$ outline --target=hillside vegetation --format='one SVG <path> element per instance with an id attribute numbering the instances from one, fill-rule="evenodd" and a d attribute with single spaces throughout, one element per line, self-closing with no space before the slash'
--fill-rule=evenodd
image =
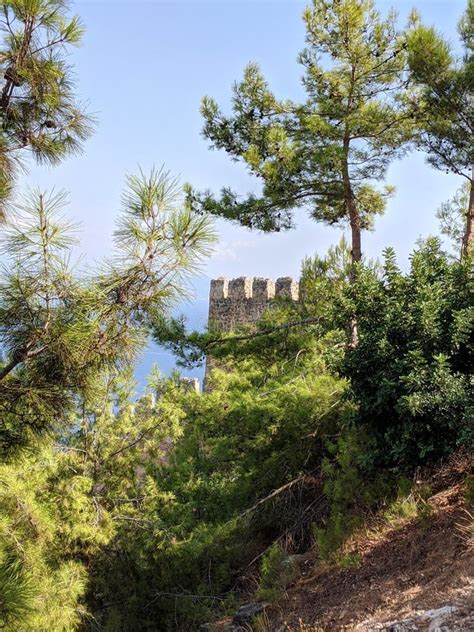
<path id="1" fill-rule="evenodd" d="M 22 198 L 15 190 L 15 161 L 29 147 L 38 159 L 57 162 L 79 147 L 90 131 L 90 120 L 75 108 L 69 71 L 60 55 L 79 40 L 83 29 L 61 0 L 9 0 L 3 3 L 0 171 L 0 200 L 8 212 L 0 236 L 4 264 L 0 272 L 0 623 L 5 632 L 119 632 L 186 631 L 232 625 L 232 615 L 247 602 L 257 615 L 240 624 L 256 630 L 330 630 L 412 616 L 414 609 L 457 605 L 469 630 L 468 576 L 472 554 L 474 500 L 472 458 L 474 440 L 472 222 L 473 215 L 474 1 L 470 0 L 458 26 L 463 53 L 457 57 L 439 34 L 413 13 L 405 30 L 399 30 L 394 14 L 383 20 L 370 0 L 314 0 L 304 15 L 308 43 L 300 58 L 307 99 L 302 104 L 275 98 L 255 63 L 234 87 L 231 116 L 224 115 L 212 98 L 203 99 L 204 135 L 261 180 L 261 194 L 243 198 L 225 187 L 220 196 L 184 187 L 164 169 L 127 176 L 115 230 L 113 255 L 94 268 L 72 265 L 77 229 L 63 214 L 65 194 L 34 191 Z M 190 276 L 206 261 L 216 240 L 212 214 L 267 232 L 290 228 L 297 208 L 304 208 L 315 221 L 349 226 L 351 239 L 301 262 L 300 301 L 276 299 L 257 324 L 222 333 L 212 322 L 205 332 L 188 332 L 184 318 L 169 318 L 171 308 L 185 295 Z M 424 152 L 432 165 L 464 177 L 465 186 L 439 210 L 442 231 L 454 241 L 451 250 L 433 235 L 419 240 L 404 270 L 391 247 L 375 262 L 363 256 L 362 237 L 385 207 L 391 188 L 380 185 L 391 162 L 416 149 Z M 183 368 L 214 360 L 204 393 L 189 390 L 178 372 L 166 377 L 153 369 L 146 391 L 138 393 L 132 372 L 151 338 L 173 351 Z"/>

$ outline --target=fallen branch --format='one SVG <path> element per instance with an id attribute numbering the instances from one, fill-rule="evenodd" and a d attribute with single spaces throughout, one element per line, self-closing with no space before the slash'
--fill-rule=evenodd
<path id="1" fill-rule="evenodd" d="M 303 475 L 278 488 L 265 497 L 261 499 L 255 504 L 251 507 L 238 516 L 235 520 L 237 521 L 241 519 L 251 513 L 256 509 L 267 502 L 295 485 L 300 482 L 307 481 L 313 482 L 317 480 L 312 477 L 307 475 Z"/>

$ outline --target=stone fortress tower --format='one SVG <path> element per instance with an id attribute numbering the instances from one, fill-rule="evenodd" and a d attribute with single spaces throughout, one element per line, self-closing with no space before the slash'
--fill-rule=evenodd
<path id="1" fill-rule="evenodd" d="M 247 277 L 242 277 L 230 280 L 222 277 L 211 281 L 209 301 L 209 315 L 208 320 L 209 324 L 222 331 L 231 331 L 240 325 L 256 323 L 263 313 L 270 305 L 273 299 L 277 297 L 286 297 L 298 302 L 299 295 L 299 283 L 288 277 L 277 278 L 276 283 L 270 279 Z"/>
<path id="2" fill-rule="evenodd" d="M 226 332 L 231 331 L 240 325 L 251 325 L 257 322 L 275 298 L 284 297 L 295 301 L 299 300 L 299 282 L 294 280 L 290 277 L 281 277 L 275 281 L 266 278 L 248 277 L 241 277 L 230 280 L 223 277 L 211 281 L 210 286 L 208 323 L 210 327 Z M 210 358 L 206 362 L 206 375 L 215 366 Z"/>

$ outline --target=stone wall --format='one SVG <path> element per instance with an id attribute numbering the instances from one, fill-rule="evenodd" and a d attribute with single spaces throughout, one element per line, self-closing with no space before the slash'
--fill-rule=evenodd
<path id="1" fill-rule="evenodd" d="M 275 281 L 266 278 L 248 277 L 241 277 L 229 280 L 223 277 L 211 281 L 210 287 L 208 323 L 210 330 L 230 332 L 241 325 L 251 325 L 257 322 L 265 311 L 277 297 L 288 298 L 297 302 L 299 298 L 299 283 L 290 277 L 281 277 Z M 206 363 L 206 375 L 216 364 L 209 358 Z"/>
<path id="2" fill-rule="evenodd" d="M 275 298 L 284 296 L 297 302 L 299 295 L 299 283 L 288 277 L 279 278 L 275 281 L 263 278 L 242 277 L 230 280 L 219 278 L 211 281 L 209 303 L 209 327 L 222 331 L 231 331 L 240 325 L 256 323 Z"/>

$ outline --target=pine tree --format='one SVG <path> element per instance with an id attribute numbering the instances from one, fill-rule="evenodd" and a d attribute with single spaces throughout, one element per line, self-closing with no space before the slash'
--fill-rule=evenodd
<path id="1" fill-rule="evenodd" d="M 123 209 L 115 235 L 115 257 L 104 263 L 101 270 L 82 275 L 70 265 L 70 248 L 73 242 L 73 226 L 60 215 L 66 195 L 34 192 L 18 207 L 16 220 L 8 227 L 3 239 L 3 248 L 10 261 L 0 280 L 0 339 L 6 360 L 0 368 L 0 409 L 2 416 L 0 431 L 0 448 L 7 449 L 12 445 L 27 440 L 29 433 L 64 421 L 74 403 L 74 396 L 92 389 L 98 371 L 131 363 L 146 343 L 149 319 L 167 309 L 175 299 L 183 293 L 188 275 L 194 273 L 212 245 L 214 234 L 208 219 L 196 216 L 181 205 L 179 184 L 167 172 L 154 170 L 150 175 L 130 176 L 123 198 Z"/>
<path id="2" fill-rule="evenodd" d="M 375 216 L 383 212 L 390 189 L 379 189 L 372 183 L 382 180 L 391 161 L 401 155 L 407 135 L 406 115 L 395 97 L 402 86 L 404 61 L 403 45 L 397 31 L 393 12 L 383 21 L 371 0 L 316 0 L 304 13 L 307 46 L 298 59 L 304 68 L 303 85 L 308 98 L 302 103 L 276 99 L 256 64 L 247 66 L 242 81 L 233 86 L 233 115 L 225 116 L 212 98 L 204 97 L 202 111 L 205 120 L 204 133 L 214 148 L 223 149 L 235 160 L 242 161 L 252 173 L 260 179 L 263 186 L 261 195 L 252 194 L 241 200 L 230 189 L 224 189 L 219 200 L 209 193 L 199 194 L 188 188 L 188 199 L 193 207 L 237 221 L 242 225 L 267 231 L 277 231 L 293 227 L 293 210 L 303 207 L 314 220 L 330 224 L 348 222 L 351 229 L 353 263 L 359 262 L 362 256 L 361 230 L 371 228 Z"/>
<path id="3" fill-rule="evenodd" d="M 86 569 L 81 560 L 71 558 L 83 536 L 83 550 L 95 551 L 103 535 L 104 525 L 98 524 L 85 534 L 87 527 L 93 527 L 96 516 L 95 506 L 88 499 L 88 481 L 76 474 L 64 462 L 64 455 L 56 452 L 50 441 L 38 447 L 35 454 L 25 452 L 13 461 L 0 464 L 0 620 L 6 632 L 27 632 L 33 630 L 50 630 L 54 632 L 63 632 L 78 629 L 84 609 L 81 605 L 86 585 Z"/>
<path id="4" fill-rule="evenodd" d="M 465 211 L 465 225 L 461 249 L 463 257 L 471 251 L 474 228 L 474 28 L 474 0 L 468 0 L 467 9 L 459 23 L 459 33 L 464 49 L 463 57 L 458 57 L 453 53 L 449 44 L 434 28 L 423 25 L 418 15 L 414 13 L 411 20 L 411 29 L 407 32 L 408 60 L 415 91 L 412 97 L 412 106 L 416 111 L 421 130 L 417 140 L 419 148 L 428 153 L 428 162 L 437 169 L 453 173 L 462 177 L 468 182 L 470 191 Z"/>
<path id="5" fill-rule="evenodd" d="M 458 250 L 460 244 L 462 244 L 466 229 L 466 208 L 468 208 L 471 187 L 469 181 L 466 180 L 450 199 L 442 203 L 436 212 L 437 219 L 439 220 L 441 233 L 450 239 L 454 249 Z"/>
<path id="6" fill-rule="evenodd" d="M 83 25 L 77 16 L 70 16 L 68 10 L 69 2 L 65 0 L 4 0 L 0 15 L 0 27 L 2 35 L 0 46 L 0 126 L 0 202 L 4 203 L 11 191 L 15 174 L 24 157 L 30 153 L 38 163 L 56 164 L 69 154 L 80 151 L 84 140 L 91 134 L 93 121 L 81 105 L 76 104 L 73 72 L 66 62 L 69 48 L 80 44 L 84 31 Z"/>

